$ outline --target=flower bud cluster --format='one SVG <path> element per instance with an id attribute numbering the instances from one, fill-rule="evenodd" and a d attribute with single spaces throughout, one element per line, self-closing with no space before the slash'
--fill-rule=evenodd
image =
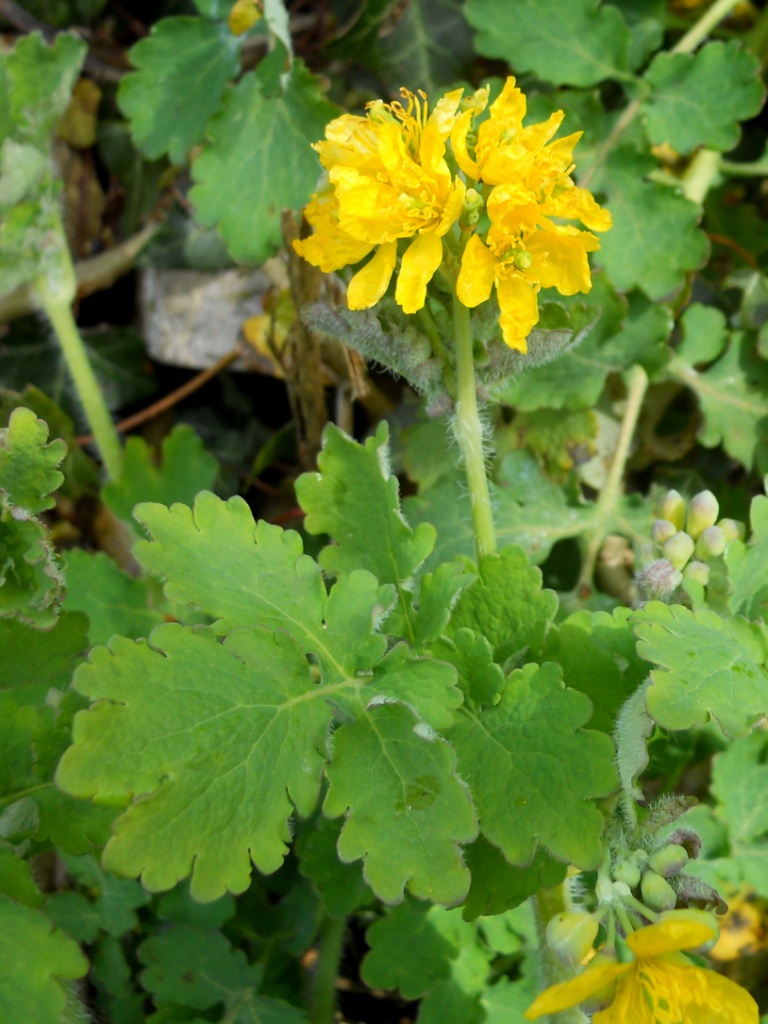
<path id="1" fill-rule="evenodd" d="M 744 536 L 745 526 L 734 519 L 719 519 L 719 503 L 711 491 L 697 493 L 688 503 L 676 490 L 670 490 L 662 501 L 659 518 L 653 524 L 651 534 L 658 557 L 638 572 L 636 580 L 642 601 L 654 600 L 671 601 L 676 590 L 687 578 L 706 587 L 711 576 L 708 561 L 722 555 L 730 541 Z"/>

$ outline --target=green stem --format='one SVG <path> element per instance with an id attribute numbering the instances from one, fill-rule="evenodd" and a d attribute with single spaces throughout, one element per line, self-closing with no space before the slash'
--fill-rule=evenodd
<path id="1" fill-rule="evenodd" d="M 596 521 L 585 550 L 581 574 L 576 589 L 578 594 L 591 588 L 597 558 L 608 531 L 610 522 L 614 515 L 616 506 L 622 491 L 623 478 L 632 440 L 646 391 L 649 383 L 647 375 L 642 366 L 636 364 L 629 371 L 628 393 L 625 412 L 612 465 L 596 506 Z"/>
<path id="2" fill-rule="evenodd" d="M 496 551 L 496 539 L 483 448 L 483 429 L 478 410 L 469 309 L 461 303 L 454 293 L 453 302 L 457 380 L 456 410 L 454 420 L 454 433 L 460 449 L 469 491 L 478 557 L 481 559 Z"/>
<path id="3" fill-rule="evenodd" d="M 728 14 L 736 7 L 740 0 L 717 0 L 679 41 L 672 49 L 671 53 L 691 53 Z"/>
<path id="4" fill-rule="evenodd" d="M 768 176 L 768 161 L 763 160 L 739 163 L 725 160 L 720 158 L 720 168 L 722 173 L 734 177 L 764 177 Z"/>
<path id="5" fill-rule="evenodd" d="M 552 889 L 540 890 L 533 898 L 540 953 L 540 962 L 543 986 L 548 986 L 570 979 L 575 975 L 573 969 L 562 963 L 549 948 L 546 941 L 546 927 L 551 918 L 567 909 L 566 883 Z M 559 1024 L 588 1024 L 588 1017 L 577 1007 L 559 1012 L 554 1019 Z"/>
<path id="6" fill-rule="evenodd" d="M 325 919 L 318 945 L 318 957 L 314 967 L 314 973 L 310 995 L 309 1018 L 312 1024 L 333 1024 L 336 1010 L 336 984 L 343 950 L 346 921 L 345 917 L 335 918 L 330 916 Z"/>
<path id="7" fill-rule="evenodd" d="M 62 243 L 59 254 L 59 267 L 50 266 L 46 273 L 35 280 L 34 287 L 41 305 L 55 332 L 88 422 L 110 479 L 117 479 L 122 473 L 122 449 L 118 435 L 89 360 L 72 313 L 71 305 L 75 292 L 75 274 L 70 255 L 63 238 L 62 228 Z"/>

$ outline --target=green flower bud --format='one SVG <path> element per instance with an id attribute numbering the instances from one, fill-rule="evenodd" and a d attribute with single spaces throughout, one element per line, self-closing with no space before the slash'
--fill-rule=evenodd
<path id="1" fill-rule="evenodd" d="M 638 886 L 640 882 L 641 874 L 640 868 L 637 864 L 630 860 L 623 860 L 616 864 L 613 869 L 613 878 L 618 882 L 623 882 L 632 889 Z"/>
<path id="2" fill-rule="evenodd" d="M 673 877 L 680 873 L 690 859 L 686 850 L 682 845 L 669 844 L 651 853 L 648 863 L 649 868 L 665 878 Z"/>
<path id="3" fill-rule="evenodd" d="M 662 550 L 665 556 L 675 569 L 682 570 L 693 554 L 695 546 L 694 541 L 688 533 L 680 531 L 664 543 Z"/>
<path id="4" fill-rule="evenodd" d="M 709 583 L 710 567 L 703 562 L 697 560 L 693 560 L 687 564 L 683 570 L 683 577 L 686 579 L 692 579 L 704 586 Z"/>
<path id="5" fill-rule="evenodd" d="M 661 508 L 661 518 L 665 519 L 673 523 L 677 530 L 682 530 L 685 519 L 685 512 L 686 508 L 685 501 L 679 493 L 675 490 L 670 490 L 664 498 Z"/>
<path id="6" fill-rule="evenodd" d="M 728 542 L 735 539 L 743 540 L 746 534 L 746 528 L 743 522 L 729 518 L 724 518 L 716 524 L 722 531 L 725 535 Z"/>
<path id="7" fill-rule="evenodd" d="M 651 531 L 651 535 L 654 542 L 661 546 L 677 532 L 675 525 L 670 521 L 663 519 L 658 519 L 654 521 Z"/>
<path id="8" fill-rule="evenodd" d="M 720 527 L 712 525 L 701 532 L 696 543 L 696 553 L 700 558 L 717 557 L 723 554 L 728 542 L 726 536 Z"/>
<path id="9" fill-rule="evenodd" d="M 704 925 L 710 928 L 713 934 L 711 939 L 694 948 L 693 952 L 707 953 L 716 945 L 720 933 L 719 924 L 714 912 L 689 908 L 665 911 L 658 916 L 657 923 L 673 920 L 684 921 Z"/>
<path id="10" fill-rule="evenodd" d="M 612 894 L 620 899 L 627 896 L 631 895 L 631 891 L 630 886 L 625 882 L 620 880 L 612 882 Z"/>
<path id="11" fill-rule="evenodd" d="M 566 911 L 558 914 L 549 921 L 546 928 L 546 940 L 549 947 L 563 963 L 574 966 L 580 963 L 591 949 L 598 932 L 598 924 L 590 914 L 585 911 Z"/>
<path id="12" fill-rule="evenodd" d="M 661 875 L 650 869 L 646 869 L 643 873 L 641 880 L 641 895 L 643 901 L 649 909 L 659 911 L 670 910 L 674 908 L 677 902 L 677 894 L 670 884 Z"/>
<path id="13" fill-rule="evenodd" d="M 715 524 L 719 514 L 719 504 L 712 491 L 703 491 L 693 497 L 690 502 L 688 508 L 686 531 L 695 541 L 705 529 Z"/>
<path id="14" fill-rule="evenodd" d="M 638 865 L 642 869 L 647 864 L 649 857 L 648 852 L 642 847 L 631 852 L 628 857 L 628 860 Z"/>

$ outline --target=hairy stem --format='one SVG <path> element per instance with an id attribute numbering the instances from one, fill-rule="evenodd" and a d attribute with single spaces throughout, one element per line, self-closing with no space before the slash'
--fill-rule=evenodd
<path id="1" fill-rule="evenodd" d="M 469 309 L 460 302 L 454 293 L 453 302 L 455 343 L 457 372 L 457 397 L 453 428 L 460 450 L 469 490 L 477 551 L 479 560 L 495 551 L 497 546 L 483 448 L 483 431 L 477 403 L 473 350 L 471 337 Z"/>
<path id="2" fill-rule="evenodd" d="M 75 272 L 62 230 L 55 259 L 51 260 L 45 273 L 35 280 L 34 287 L 39 301 L 52 326 L 63 353 L 70 374 L 109 477 L 115 479 L 121 475 L 123 463 L 120 441 L 73 316 L 71 306 L 75 293 Z"/>
<path id="3" fill-rule="evenodd" d="M 623 478 L 632 440 L 649 382 L 645 370 L 639 365 L 634 365 L 629 372 L 628 392 L 625 411 L 615 453 L 608 476 L 597 503 L 595 527 L 589 538 L 584 552 L 582 568 L 576 590 L 581 593 L 590 589 L 598 555 L 609 529 L 609 525 L 622 492 Z"/>
<path id="4" fill-rule="evenodd" d="M 335 918 L 329 916 L 325 919 L 318 944 L 318 957 L 315 965 L 309 1001 L 309 1018 L 312 1024 L 333 1024 L 336 1006 L 336 980 L 338 976 L 343 947 L 346 923 L 345 917 Z"/>

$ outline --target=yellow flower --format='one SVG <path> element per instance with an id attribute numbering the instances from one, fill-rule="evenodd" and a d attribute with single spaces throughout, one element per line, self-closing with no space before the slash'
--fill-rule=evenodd
<path id="1" fill-rule="evenodd" d="M 488 299 L 495 284 L 501 312 L 500 323 L 504 340 L 511 348 L 526 352 L 526 337 L 538 319 L 537 293 L 541 287 L 553 287 L 566 296 L 592 289 L 587 254 L 600 248 L 596 235 L 556 223 L 553 219 L 577 219 L 593 230 L 608 230 L 612 223 L 609 212 L 601 208 L 587 190 L 576 187 L 571 178 L 573 150 L 581 132 L 550 143 L 563 118 L 562 110 L 555 113 L 546 122 L 522 127 L 527 101 L 510 77 L 499 97 L 491 107 L 489 118 L 479 126 L 473 156 L 467 147 L 467 117 L 460 117 L 452 133 L 452 148 L 461 169 L 470 178 L 494 186 L 486 204 L 491 223 L 484 243 L 476 234 L 470 238 L 464 253 L 456 292 L 461 302 L 471 308 Z"/>
<path id="2" fill-rule="evenodd" d="M 350 309 L 365 309 L 375 304 L 386 291 L 397 260 L 397 239 L 414 238 L 403 255 L 394 296 L 407 314 L 423 307 L 427 285 L 443 260 L 442 239 L 461 214 L 466 187 L 462 179 L 452 174 L 445 159 L 446 142 L 457 119 L 462 90 L 453 91 L 440 99 L 430 115 L 425 98 L 401 90 L 408 104 L 375 102 L 369 105 L 367 116 L 343 115 L 327 125 L 326 138 L 314 146 L 327 173 L 328 186 L 314 196 L 305 215 L 315 230 L 313 237 L 293 244 L 298 254 L 327 272 L 359 261 L 376 248 L 375 256 L 351 280 L 347 294 Z"/>
<path id="3" fill-rule="evenodd" d="M 616 983 L 615 995 L 609 1007 L 594 1014 L 593 1024 L 758 1024 L 759 1015 L 756 1003 L 747 992 L 730 980 L 714 972 L 694 966 L 679 951 L 696 947 L 715 937 L 713 930 L 705 924 L 682 918 L 673 911 L 665 915 L 656 923 L 627 936 L 626 942 L 636 959 L 626 963 L 602 963 L 587 969 L 574 979 L 554 985 L 538 996 L 525 1015 L 526 1019 L 534 1020 L 545 1014 L 554 1014 L 582 1003 L 612 983 Z"/>

